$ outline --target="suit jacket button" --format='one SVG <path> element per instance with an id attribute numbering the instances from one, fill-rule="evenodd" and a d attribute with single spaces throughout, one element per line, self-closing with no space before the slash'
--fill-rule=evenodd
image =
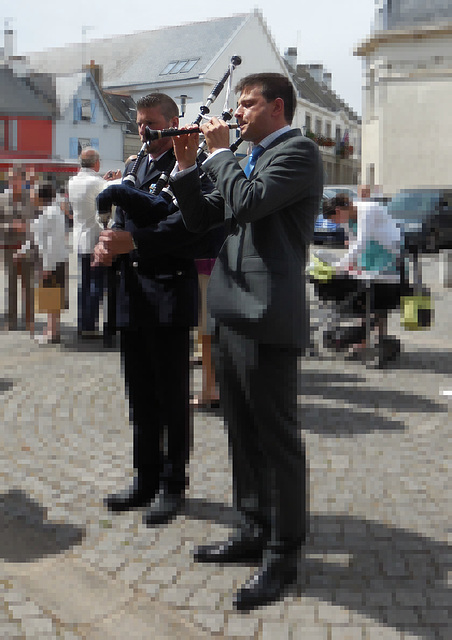
<path id="1" fill-rule="evenodd" d="M 132 264 L 132 267 L 137 268 L 138 266 L 138 262 L 134 261 Z"/>
<path id="2" fill-rule="evenodd" d="M 176 275 L 180 276 L 184 273 L 182 271 L 176 271 Z"/>

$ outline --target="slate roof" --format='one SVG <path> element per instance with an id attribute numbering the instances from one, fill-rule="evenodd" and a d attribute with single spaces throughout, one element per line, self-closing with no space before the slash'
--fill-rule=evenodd
<path id="1" fill-rule="evenodd" d="M 136 122 L 136 104 L 130 96 L 110 93 L 106 91 L 101 91 L 105 103 L 112 117 L 115 122 L 122 122 L 127 124 L 127 132 L 130 133 L 138 134 L 138 128 Z"/>
<path id="2" fill-rule="evenodd" d="M 175 80 L 196 78 L 206 73 L 215 60 L 252 14 L 242 14 L 224 18 L 214 19 L 130 34 L 88 41 L 84 44 L 79 43 L 28 54 L 32 68 L 55 73 L 74 73 L 91 60 L 103 67 L 103 85 L 108 88 L 157 82 L 162 86 L 166 83 Z M 190 70 L 160 75 L 169 63 L 184 60 L 197 60 Z"/>
<path id="3" fill-rule="evenodd" d="M 397 30 L 411 28 L 419 28 L 428 25 L 440 24 L 448 21 L 452 21 L 452 3 L 448 0 L 385 0 L 376 7 L 375 25 L 375 29 L 379 31 L 384 30 Z"/>
<path id="4" fill-rule="evenodd" d="M 74 95 L 87 77 L 92 83 L 94 89 L 112 121 L 124 123 L 128 125 L 127 129 L 129 133 L 138 133 L 136 122 L 136 105 L 133 99 L 127 95 L 112 94 L 101 89 L 97 84 L 93 75 L 88 71 L 55 76 L 55 82 L 56 92 L 60 113 L 63 113 L 71 103 Z"/>
<path id="5" fill-rule="evenodd" d="M 324 83 L 317 82 L 310 74 L 306 65 L 297 65 L 296 70 L 285 58 L 285 62 L 292 80 L 298 92 L 299 97 L 331 111 L 336 112 L 343 110 L 348 116 L 352 120 L 358 124 L 362 123 L 360 117 L 352 110 L 350 106 L 346 103 L 332 90 Z"/>
<path id="6" fill-rule="evenodd" d="M 0 66 L 0 113 L 4 115 L 31 116 L 45 118 L 51 118 L 55 115 L 56 109 L 55 89 L 53 79 L 49 74 L 34 73 L 27 76 L 17 75 L 8 65 L 4 64 Z"/>

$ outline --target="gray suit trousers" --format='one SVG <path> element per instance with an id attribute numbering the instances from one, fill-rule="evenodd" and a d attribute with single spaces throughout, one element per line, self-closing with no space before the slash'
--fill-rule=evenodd
<path id="1" fill-rule="evenodd" d="M 248 522 L 262 527 L 274 545 L 298 545 L 304 543 L 306 536 L 307 489 L 305 448 L 300 436 L 297 415 L 297 368 L 299 351 L 293 347 L 263 344 L 240 334 L 225 325 L 217 327 L 214 351 L 220 392 L 232 455 L 234 500 L 235 505 Z"/>

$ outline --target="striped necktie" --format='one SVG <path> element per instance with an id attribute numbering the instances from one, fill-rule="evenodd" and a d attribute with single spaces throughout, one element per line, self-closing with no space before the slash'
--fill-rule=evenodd
<path id="1" fill-rule="evenodd" d="M 244 172 L 247 178 L 250 176 L 254 169 L 258 158 L 264 151 L 264 147 L 258 145 L 254 147 L 250 155 L 247 163 L 244 169 Z"/>

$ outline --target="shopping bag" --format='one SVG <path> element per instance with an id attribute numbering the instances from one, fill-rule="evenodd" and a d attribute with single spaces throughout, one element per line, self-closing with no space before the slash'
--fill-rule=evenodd
<path id="1" fill-rule="evenodd" d="M 408 330 L 420 330 L 429 329 L 433 322 L 433 301 L 430 292 L 425 290 L 421 293 L 416 295 L 414 294 L 402 296 L 400 305 L 401 315 L 401 323 L 402 327 Z"/>
<path id="2" fill-rule="evenodd" d="M 63 307 L 63 289 L 60 287 L 45 287 L 41 285 L 35 289 L 35 313 L 56 313 L 61 311 Z"/>

